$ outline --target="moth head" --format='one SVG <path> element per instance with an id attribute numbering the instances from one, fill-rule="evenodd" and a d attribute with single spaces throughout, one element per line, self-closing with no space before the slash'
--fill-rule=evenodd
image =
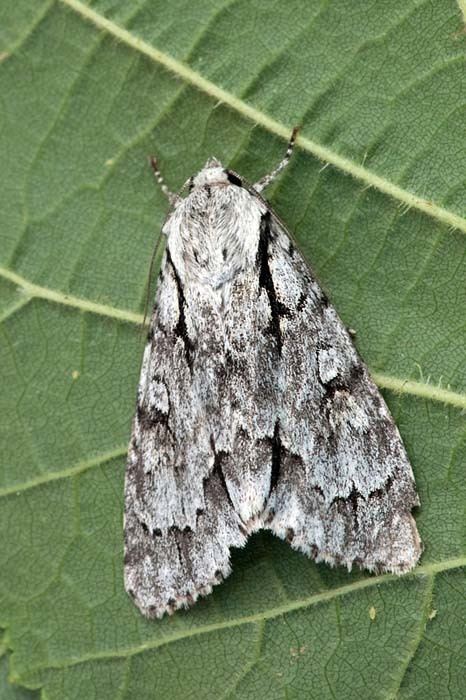
<path id="1" fill-rule="evenodd" d="M 220 161 L 212 157 L 207 161 L 202 169 L 194 176 L 188 182 L 190 191 L 196 188 L 214 185 L 225 185 L 229 184 L 228 175 Z"/>

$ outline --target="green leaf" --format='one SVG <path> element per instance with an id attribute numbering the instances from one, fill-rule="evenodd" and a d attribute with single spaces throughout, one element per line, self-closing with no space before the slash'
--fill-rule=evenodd
<path id="1" fill-rule="evenodd" d="M 7 630 L 10 680 L 30 688 L 42 688 L 46 700 L 135 698 L 414 699 L 464 698 L 466 660 L 464 647 L 466 538 L 465 518 L 466 298 L 466 265 L 464 84 L 465 48 L 464 2 L 413 0 L 372 3 L 292 0 L 288 3 L 215 0 L 53 2 L 18 0 L 2 4 L 0 27 L 0 150 L 2 154 L 0 270 L 1 465 L 0 478 L 0 625 Z M 122 493 L 125 457 L 142 349 L 140 330 L 149 260 L 167 206 L 147 165 L 147 155 L 156 152 L 170 187 L 176 189 L 213 154 L 253 181 L 277 163 L 294 124 L 302 124 L 298 153 L 269 197 L 291 229 L 347 325 L 357 330 L 356 343 L 387 398 L 411 457 L 422 504 L 416 516 L 425 549 L 419 568 L 406 577 L 374 576 L 316 565 L 271 536 L 256 535 L 244 550 L 234 552 L 232 577 L 191 610 L 160 621 L 145 621 L 124 592 L 122 581 Z"/>
<path id="2" fill-rule="evenodd" d="M 39 694 L 32 691 L 29 691 L 17 686 L 9 684 L 7 678 L 7 658 L 6 655 L 0 657 L 0 697 L 3 700 L 38 700 Z"/>

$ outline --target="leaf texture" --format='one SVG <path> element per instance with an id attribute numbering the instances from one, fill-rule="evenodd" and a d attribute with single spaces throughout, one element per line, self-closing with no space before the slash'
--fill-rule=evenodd
<path id="1" fill-rule="evenodd" d="M 159 0 L 17 1 L 0 9 L 0 150 L 2 157 L 0 268 L 0 442 L 0 626 L 6 630 L 10 682 L 41 691 L 48 700 L 125 698 L 410 699 L 463 698 L 466 662 L 464 643 L 466 539 L 465 516 L 466 301 L 465 138 L 465 24 L 461 3 L 406 0 L 372 4 L 292 0 L 286 3 L 215 0 Z M 253 182 L 277 162 L 293 125 L 303 126 L 294 162 L 268 196 L 286 222 L 346 324 L 356 330 L 356 343 L 392 409 L 412 461 L 421 500 L 416 522 L 426 548 L 419 567 L 407 577 L 374 576 L 316 565 L 271 536 L 256 535 L 245 550 L 233 552 L 233 576 L 191 611 L 155 623 L 143 619 L 124 592 L 122 552 L 123 473 L 142 348 L 140 332 L 150 255 L 167 207 L 147 165 L 147 156 L 156 153 L 171 188 L 176 189 L 213 154 Z"/>

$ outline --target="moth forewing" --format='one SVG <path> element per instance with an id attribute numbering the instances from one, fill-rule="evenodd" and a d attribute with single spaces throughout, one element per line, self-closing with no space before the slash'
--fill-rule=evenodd
<path id="1" fill-rule="evenodd" d="M 259 193 L 288 164 L 295 131 L 285 157 L 271 175 L 252 185 L 213 158 L 186 184 L 186 197 L 169 193 L 156 166 L 155 174 L 173 205 L 163 229 L 167 239 L 141 373 L 127 465 L 125 492 L 125 586 L 144 615 L 156 618 L 192 603 L 230 573 L 230 548 L 243 546 L 253 531 L 267 528 L 318 561 L 402 574 L 416 565 L 422 549 L 411 510 L 418 502 L 412 470 L 397 428 L 383 399 L 355 349 L 350 336 L 279 219 Z"/>

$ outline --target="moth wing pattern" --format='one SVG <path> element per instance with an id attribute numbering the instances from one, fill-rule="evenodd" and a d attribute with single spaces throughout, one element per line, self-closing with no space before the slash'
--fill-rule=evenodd
<path id="1" fill-rule="evenodd" d="M 256 189 L 213 159 L 190 182 L 191 195 L 175 203 L 164 227 L 167 239 L 141 372 L 127 466 L 125 490 L 125 586 L 144 615 L 156 618 L 192 603 L 230 573 L 230 548 L 243 546 L 252 532 L 265 527 L 318 561 L 401 573 L 413 567 L 422 549 L 411 510 L 418 502 L 412 471 L 401 438 L 384 402 L 357 353 L 350 336 L 281 223 Z"/>
<path id="2" fill-rule="evenodd" d="M 278 307 L 281 311 L 280 325 L 281 343 L 281 403 L 277 418 L 279 422 L 278 475 L 275 486 L 268 500 L 264 526 L 316 560 L 345 565 L 350 569 L 355 564 L 372 571 L 406 572 L 416 564 L 421 552 L 421 544 L 411 509 L 419 504 L 412 469 L 398 430 L 380 393 L 355 349 L 350 335 L 299 253 L 290 243 L 289 236 L 277 217 L 271 216 L 269 224 L 269 264 Z"/>
<path id="3" fill-rule="evenodd" d="M 199 192 L 198 211 L 208 210 L 209 201 L 218 196 L 217 208 L 226 210 L 218 229 L 211 232 L 215 241 L 226 230 L 235 230 L 233 240 L 226 236 L 216 270 L 200 259 L 203 252 L 189 249 L 202 233 L 203 221 L 197 234 L 190 215 L 174 213 L 167 221 L 167 245 L 161 267 L 154 310 L 143 361 L 127 465 L 125 492 L 125 586 L 143 613 L 151 618 L 190 605 L 230 573 L 230 547 L 243 547 L 249 534 L 262 526 L 262 516 L 270 490 L 272 466 L 271 460 L 276 397 L 272 374 L 262 371 L 270 361 L 270 340 L 267 334 L 266 301 L 260 294 L 261 284 L 256 265 L 259 226 L 265 205 L 258 201 L 252 207 L 248 190 L 231 186 L 211 193 Z M 205 283 L 192 271 L 202 272 L 205 263 L 209 279 L 218 271 L 219 279 L 215 285 Z M 236 250 L 237 242 L 250 236 L 250 251 Z M 185 233 L 184 244 L 178 240 L 180 231 Z M 191 257 L 200 261 L 197 267 Z"/>
<path id="4" fill-rule="evenodd" d="M 215 442 L 215 433 L 209 429 L 214 416 L 209 408 L 216 400 L 214 393 L 206 403 L 194 388 L 198 362 L 194 362 L 195 351 L 191 346 L 186 326 L 187 306 L 168 248 L 164 256 L 149 340 L 145 350 L 128 458 L 125 495 L 125 581 L 127 590 L 145 615 L 152 617 L 190 605 L 201 595 L 205 595 L 230 572 L 230 546 L 242 547 L 245 543 L 247 534 L 232 504 L 220 465 L 225 456 Z M 172 299 L 179 299 L 178 314 L 174 314 Z M 212 381 L 209 387 L 215 391 L 218 382 Z M 204 389 L 200 380 L 199 393 Z"/>

